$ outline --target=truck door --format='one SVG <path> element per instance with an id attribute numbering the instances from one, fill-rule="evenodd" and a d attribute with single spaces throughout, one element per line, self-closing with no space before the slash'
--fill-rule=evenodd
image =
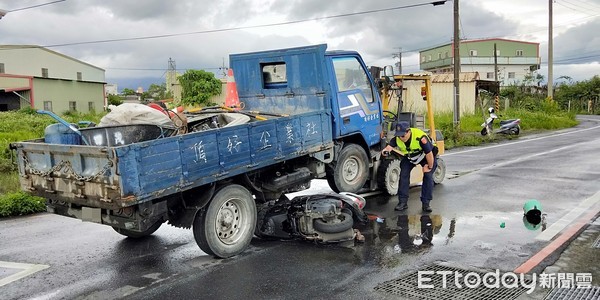
<path id="1" fill-rule="evenodd" d="M 335 131 L 340 136 L 348 135 L 359 132 L 362 134 L 369 146 L 379 143 L 381 129 L 380 100 L 369 74 L 367 72 L 359 57 L 355 56 L 332 57 L 333 68 L 335 76 L 338 109 L 339 115 L 335 117 L 334 125 Z"/>

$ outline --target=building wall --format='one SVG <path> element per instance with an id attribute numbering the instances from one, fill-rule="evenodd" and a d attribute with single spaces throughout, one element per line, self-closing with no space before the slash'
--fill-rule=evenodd
<path id="1" fill-rule="evenodd" d="M 521 83 L 525 80 L 525 75 L 531 75 L 533 70 L 538 70 L 541 62 L 539 55 L 539 44 L 527 42 L 501 39 L 490 39 L 486 40 L 474 40 L 461 42 L 459 51 L 460 51 L 461 72 L 479 72 L 483 79 L 493 80 L 494 78 L 488 78 L 487 74 L 494 71 L 494 64 L 498 64 L 498 79 L 503 86 Z M 453 43 L 445 45 L 425 50 L 420 52 L 420 65 L 421 69 L 436 73 L 453 73 Z M 496 44 L 497 57 L 494 57 L 494 44 Z"/>
<path id="2" fill-rule="evenodd" d="M 519 56 L 524 57 L 535 57 L 539 56 L 539 44 L 527 42 L 498 39 L 490 39 L 488 40 L 478 40 L 461 42 L 460 53 L 461 58 L 470 56 L 470 51 L 473 50 L 479 51 L 477 56 L 490 57 L 494 57 L 494 44 L 496 44 L 497 56 L 511 57 L 515 57 Z M 516 54 L 518 49 L 522 51 L 521 55 Z"/>
<path id="3" fill-rule="evenodd" d="M 117 84 L 106 84 L 105 87 L 105 92 L 107 96 L 110 95 L 118 95 L 118 88 Z"/>
<path id="4" fill-rule="evenodd" d="M 76 111 L 87 112 L 91 109 L 98 111 L 103 110 L 105 98 L 104 86 L 105 77 L 104 70 L 94 66 L 51 50 L 40 47 L 23 45 L 0 45 L 0 62 L 3 66 L 4 73 L 0 75 L 0 89 L 5 90 L 3 97 L 6 101 L 15 101 L 13 90 L 19 94 L 18 108 L 28 107 L 30 103 L 34 109 L 44 109 L 44 101 L 52 101 L 52 111 L 61 113 L 69 109 L 69 102 L 74 100 Z"/>
<path id="5" fill-rule="evenodd" d="M 44 109 L 44 101 L 51 101 L 52 105 L 52 111 L 56 113 L 61 113 L 70 109 L 69 102 L 74 101 L 76 104 L 76 110 L 80 112 L 90 112 L 90 101 L 95 111 L 102 111 L 104 107 L 104 84 L 84 82 L 61 80 L 55 80 L 38 78 L 34 78 L 33 83 L 35 93 L 33 107 L 36 109 Z"/>
<path id="6" fill-rule="evenodd" d="M 454 111 L 454 85 L 452 80 L 445 80 L 439 81 L 433 80 L 431 84 L 431 102 L 434 113 L 450 113 Z M 423 100 L 421 93 L 421 87 L 425 84 L 421 81 L 412 81 L 408 80 L 403 82 L 403 111 L 407 111 L 414 112 L 420 115 L 426 115 L 427 111 L 426 101 Z M 460 109 L 460 115 L 475 113 L 475 106 L 477 97 L 476 92 L 476 80 L 460 81 L 460 95 L 459 99 Z M 388 109 L 393 112 L 397 111 L 397 101 L 393 98 Z"/>
<path id="7" fill-rule="evenodd" d="M 431 88 L 431 102 L 434 113 L 454 112 L 454 86 L 452 82 L 433 82 Z M 411 82 L 409 81 L 405 83 L 405 89 L 403 94 L 404 106 L 404 111 L 412 111 L 421 114 L 426 114 L 427 110 L 426 104 L 421 95 L 421 89 L 422 83 L 418 82 Z M 461 115 L 474 113 L 476 96 L 475 89 L 476 83 L 474 82 L 460 82 L 460 93 L 459 102 Z"/>
<path id="8" fill-rule="evenodd" d="M 0 50 L 2 54 L 0 57 L 0 63 L 4 64 L 5 73 L 10 74 L 39 77 L 43 77 L 42 68 L 48 69 L 48 78 L 55 78 L 73 80 L 78 80 L 78 72 L 81 73 L 81 81 L 99 82 L 105 83 L 105 74 L 104 70 L 86 63 L 69 57 L 54 51 L 43 48 L 25 48 L 33 46 L 4 46 L 0 45 Z"/>
<path id="9" fill-rule="evenodd" d="M 499 82 L 504 83 L 504 85 L 515 85 L 522 84 L 524 80 L 527 75 L 531 75 L 531 71 L 528 66 L 524 65 L 498 65 L 498 75 L 497 77 Z M 486 65 L 464 65 L 460 68 L 462 72 L 478 72 L 482 80 L 494 80 L 494 66 Z"/>

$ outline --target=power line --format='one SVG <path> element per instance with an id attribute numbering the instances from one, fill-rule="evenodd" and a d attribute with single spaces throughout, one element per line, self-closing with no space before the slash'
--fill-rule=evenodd
<path id="1" fill-rule="evenodd" d="M 106 43 L 128 41 L 142 40 L 163 38 L 180 36 L 201 34 L 221 32 L 269 27 L 295 24 L 313 21 L 317 21 L 338 18 L 383 12 L 431 5 L 436 6 L 440 5 L 452 0 L 442 0 L 416 4 L 392 7 L 390 8 L 378 9 L 352 13 L 348 13 L 314 18 L 274 23 L 255 25 L 234 27 L 230 28 L 216 29 L 207 30 L 183 33 L 178 33 L 148 36 L 125 38 L 101 40 L 69 43 L 48 45 L 42 46 L 47 48 L 91 44 Z"/>
<path id="2" fill-rule="evenodd" d="M 117 67 L 106 67 L 105 70 L 110 70 L 131 71 L 163 71 L 166 69 L 164 68 L 137 68 Z M 185 70 L 183 71 L 192 70 L 219 70 L 223 68 L 221 67 L 208 67 L 206 68 L 178 68 L 178 70 Z"/>
<path id="3" fill-rule="evenodd" d="M 8 10 L 8 12 L 15 12 L 30 9 L 39 7 L 44 6 L 45 6 L 62 2 L 67 1 L 65 0 L 56 0 L 58 1 L 54 1 L 46 3 L 35 5 L 27 7 L 20 8 L 11 10 Z"/>
<path id="4" fill-rule="evenodd" d="M 597 12 L 600 10 L 600 7 L 595 7 L 590 4 L 590 3 L 578 1 L 581 3 L 585 3 L 585 5 L 580 4 L 572 2 L 568 0 L 561 0 L 561 2 L 565 2 L 573 6 L 580 8 L 584 10 L 583 12 L 585 13 L 589 13 L 587 11 L 591 10 Z M 558 1 L 557 2 L 558 4 Z"/>
<path id="5" fill-rule="evenodd" d="M 570 2 L 566 1 L 563 2 L 565 3 L 557 2 L 556 3 L 556 4 L 576 12 L 585 14 L 590 16 L 594 16 L 593 12 L 597 13 L 599 11 L 593 11 L 593 10 L 584 8 L 580 6 L 578 6 Z"/>
<path id="6" fill-rule="evenodd" d="M 587 1 L 583 0 L 573 0 L 577 2 L 583 3 L 588 6 L 596 9 L 600 9 L 600 5 L 599 4 L 591 3 Z"/>

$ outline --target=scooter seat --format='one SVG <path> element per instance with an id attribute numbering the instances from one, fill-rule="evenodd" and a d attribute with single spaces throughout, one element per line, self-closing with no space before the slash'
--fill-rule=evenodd
<path id="1" fill-rule="evenodd" d="M 508 124 L 513 122 L 517 120 L 515 119 L 512 119 L 508 120 L 504 120 L 500 121 L 500 125 Z"/>

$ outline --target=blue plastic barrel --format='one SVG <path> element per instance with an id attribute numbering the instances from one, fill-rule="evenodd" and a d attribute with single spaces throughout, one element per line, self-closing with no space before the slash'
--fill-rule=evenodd
<path id="1" fill-rule="evenodd" d="M 66 126 L 59 123 L 49 125 L 45 128 L 44 137 L 45 143 L 58 144 L 81 145 L 81 136 L 71 130 Z"/>

